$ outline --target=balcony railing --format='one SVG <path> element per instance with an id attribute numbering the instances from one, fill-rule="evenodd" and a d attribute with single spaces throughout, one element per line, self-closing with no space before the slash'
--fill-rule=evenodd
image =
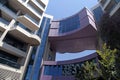
<path id="1" fill-rule="evenodd" d="M 0 62 L 1 64 L 5 64 L 5 65 L 19 69 L 20 67 L 21 66 L 17 63 L 4 58 L 0 57 Z"/>
<path id="2" fill-rule="evenodd" d="M 33 34 L 34 34 L 34 31 L 31 30 L 27 28 L 27 27 L 20 23 L 19 23 L 16 25 L 13 26 L 18 26 L 30 33 Z"/>
<path id="3" fill-rule="evenodd" d="M 27 14 L 23 15 L 22 15 L 17 18 L 18 21 L 24 25 L 29 28 L 29 29 L 34 31 L 39 29 L 39 27 L 37 21 Z"/>

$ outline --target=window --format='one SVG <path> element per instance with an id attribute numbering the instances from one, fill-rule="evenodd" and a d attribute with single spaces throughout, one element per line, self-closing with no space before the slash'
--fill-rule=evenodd
<path id="1" fill-rule="evenodd" d="M 60 28 L 59 26 L 59 32 L 60 34 L 63 33 L 69 32 L 74 30 L 80 27 L 80 24 L 79 15 L 76 15 L 74 16 L 64 20 L 60 21 L 60 26 L 59 24 Z"/>

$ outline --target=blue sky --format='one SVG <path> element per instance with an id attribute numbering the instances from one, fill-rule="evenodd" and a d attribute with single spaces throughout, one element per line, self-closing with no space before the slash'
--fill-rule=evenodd
<path id="1" fill-rule="evenodd" d="M 97 4 L 97 0 L 50 0 L 47 8 L 46 13 L 51 14 L 49 15 L 53 15 L 55 20 L 58 19 L 64 18 L 74 14 L 78 12 L 84 7 L 86 6 L 86 7 L 90 9 L 92 7 L 96 4 Z"/>
<path id="2" fill-rule="evenodd" d="M 82 8 L 87 7 L 89 9 L 91 9 L 96 3 L 97 5 L 97 0 L 50 0 L 46 11 L 47 14 L 54 16 L 54 20 L 62 19 L 63 18 L 68 17 L 80 11 Z M 73 59 L 85 56 L 90 54 L 94 52 L 95 52 L 95 50 L 91 50 L 91 51 L 88 50 L 83 52 L 79 53 L 81 52 L 74 53 L 73 54 L 71 53 L 60 54 L 58 52 L 56 56 L 56 61 L 66 60 Z"/>

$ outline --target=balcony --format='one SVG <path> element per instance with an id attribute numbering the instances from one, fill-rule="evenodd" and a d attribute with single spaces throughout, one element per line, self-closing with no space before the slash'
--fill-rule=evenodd
<path id="1" fill-rule="evenodd" d="M 42 6 L 40 7 L 45 8 L 46 7 L 44 2 L 41 0 L 37 0 L 37 2 Z"/>
<path id="2" fill-rule="evenodd" d="M 11 35 L 20 40 L 22 40 L 22 41 L 31 45 L 39 45 L 41 40 L 40 40 L 39 36 L 36 35 L 32 33 L 29 29 L 25 28 L 26 27 L 20 24 L 16 25 L 15 27 L 11 28 L 11 30 L 9 32 Z M 17 35 L 16 36 L 16 34 L 17 34 Z"/>
<path id="3" fill-rule="evenodd" d="M 0 49 L 9 53 L 16 56 L 21 57 L 26 57 L 27 54 L 23 51 L 5 42 L 0 42 Z"/>
<path id="4" fill-rule="evenodd" d="M 14 12 L 15 11 L 10 8 L 8 7 L 10 6 L 4 5 L 2 6 L 2 5 L 0 2 L 0 7 L 1 5 L 2 7 L 1 6 L 1 11 L 5 12 L 9 17 L 9 18 L 13 18 L 16 19 L 17 17 L 16 13 Z"/>
<path id="5" fill-rule="evenodd" d="M 9 60 L 5 58 L 0 57 L 0 63 L 5 65 L 19 69 L 20 67 L 21 66 L 17 63 Z"/>
<path id="6" fill-rule="evenodd" d="M 38 22 L 40 21 L 41 17 L 37 12 L 36 14 L 36 10 L 30 7 L 29 6 L 26 2 L 26 0 L 8 0 L 10 6 L 13 8 L 17 11 L 21 10 L 21 14 L 23 14 L 27 13 Z M 13 4 L 14 4 L 14 5 L 13 6 Z M 17 6 L 17 7 L 16 8 L 16 6 Z"/>
<path id="7" fill-rule="evenodd" d="M 115 1 L 115 0 L 110 1 L 112 0 L 108 0 L 106 4 L 103 8 L 106 12 L 110 13 L 115 7 L 117 4 Z"/>
<path id="8" fill-rule="evenodd" d="M 40 8 L 43 12 L 44 11 L 44 7 L 42 6 L 43 4 L 42 5 L 37 2 L 39 1 L 31 0 L 30 1 L 30 3 L 38 9 L 36 10 L 40 10 Z"/>
<path id="9" fill-rule="evenodd" d="M 38 12 L 38 14 L 42 16 L 43 12 L 44 12 L 44 8 L 36 1 L 34 0 L 30 0 L 29 3 L 33 8 L 34 6 L 34 10 L 35 8 Z"/>
<path id="10" fill-rule="evenodd" d="M 110 16 L 112 16 L 116 13 L 120 14 L 119 13 L 120 9 L 120 2 L 117 4 L 116 5 L 112 10 L 111 8 Z"/>
<path id="11" fill-rule="evenodd" d="M 39 27 L 34 19 L 30 17 L 30 16 L 26 14 L 26 15 L 19 16 L 17 19 L 17 21 L 18 21 L 24 25 L 31 30 L 34 31 L 39 29 Z"/>

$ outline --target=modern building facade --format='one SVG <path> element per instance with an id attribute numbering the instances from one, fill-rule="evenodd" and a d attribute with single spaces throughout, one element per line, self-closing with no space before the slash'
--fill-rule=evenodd
<path id="1" fill-rule="evenodd" d="M 81 11 L 74 15 L 64 19 L 56 21 L 52 21 L 49 34 L 49 40 L 51 44 L 51 49 L 58 52 L 62 53 L 67 52 L 80 52 L 86 50 L 92 50 L 96 49 L 97 38 L 96 37 L 97 29 L 95 23 L 94 16 L 93 18 L 93 13 L 89 10 L 86 8 L 82 9 Z"/>
<path id="2" fill-rule="evenodd" d="M 120 20 L 118 18 L 120 15 L 120 0 L 98 0 L 98 4 L 94 6 L 91 10 L 93 12 L 96 23 L 96 25 L 99 31 L 100 27 L 100 25 L 101 21 L 99 20 L 101 20 L 103 15 L 107 13 L 107 14 L 111 15 L 109 16 L 114 18 L 112 19 L 117 18 L 114 20 L 118 20 L 116 19 Z M 100 37 L 98 41 L 99 41 L 99 48 L 102 48 L 103 41 L 101 39 Z"/>
<path id="3" fill-rule="evenodd" d="M 40 80 L 77 80 L 75 78 L 75 74 L 78 73 L 78 69 L 77 71 L 78 67 L 80 69 L 82 65 L 82 63 L 83 65 L 85 61 L 89 61 L 93 62 L 97 64 L 98 60 L 98 56 L 97 53 L 93 53 L 93 54 L 80 58 L 75 59 L 66 61 L 44 61 L 43 66 L 43 68 L 41 72 L 42 72 L 41 75 L 42 75 Z"/>
<path id="4" fill-rule="evenodd" d="M 37 34 L 41 39 L 41 44 L 38 46 L 33 48 L 32 54 L 27 68 L 26 75 L 24 80 L 39 80 L 40 73 L 41 65 L 43 59 L 43 55 L 47 53 L 45 52 L 49 50 L 47 49 L 48 45 L 48 37 L 50 26 L 51 20 L 54 18 L 52 16 L 45 14 L 43 15 L 43 19 L 40 27 L 37 33 Z"/>
<path id="5" fill-rule="evenodd" d="M 93 7 L 91 9 L 92 13 L 93 12 L 96 23 L 96 24 L 100 23 L 100 20 L 104 13 L 104 12 L 101 5 L 99 3 L 97 4 Z"/>
<path id="6" fill-rule="evenodd" d="M 74 68 L 78 66 L 78 67 L 81 66 L 82 63 L 88 60 L 97 62 L 97 54 L 95 53 L 82 58 L 77 59 L 73 60 L 65 61 L 56 62 L 55 60 L 56 52 L 64 53 L 67 52 L 71 53 L 80 52 L 86 50 L 96 50 L 97 46 L 97 29 L 95 23 L 94 17 L 92 12 L 86 8 L 84 8 L 79 12 L 74 15 L 67 18 L 61 19 L 62 20 L 52 21 L 51 24 L 50 29 L 48 37 L 48 45 L 46 50 L 47 54 L 46 52 L 43 57 L 43 62 L 41 66 L 41 69 L 40 80 L 75 80 L 74 76 L 75 70 L 74 72 Z M 71 70 L 70 72 L 68 71 L 69 69 Z"/>
<path id="7" fill-rule="evenodd" d="M 0 80 L 23 80 L 23 79 L 29 59 L 31 54 L 32 48 L 34 46 L 35 46 L 39 45 L 41 41 L 41 37 L 40 37 L 36 34 L 40 27 L 44 12 L 45 12 L 46 7 L 48 3 L 48 0 L 0 0 Z"/>
<path id="8" fill-rule="evenodd" d="M 98 0 L 101 5 L 102 9 L 106 12 L 110 14 L 110 16 L 111 16 L 115 15 L 120 14 L 120 0 Z"/>

